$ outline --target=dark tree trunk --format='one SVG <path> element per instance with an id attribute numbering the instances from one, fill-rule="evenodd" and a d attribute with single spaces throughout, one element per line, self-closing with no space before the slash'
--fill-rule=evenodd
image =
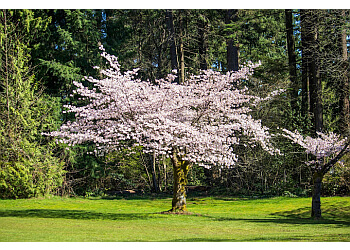
<path id="1" fill-rule="evenodd" d="M 313 28 L 312 41 L 312 50 L 313 50 L 310 70 L 311 72 L 310 82 L 311 102 L 311 106 L 313 109 L 314 120 L 315 132 L 321 132 L 323 129 L 323 114 L 322 91 L 322 85 L 320 75 L 320 61 L 319 57 L 318 38 L 318 28 L 316 24 L 317 19 L 315 18 L 314 22 L 315 24 Z"/>
<path id="2" fill-rule="evenodd" d="M 310 82 L 310 102 L 312 109 L 313 117 L 314 131 L 317 132 L 322 132 L 323 128 L 323 114 L 322 93 L 322 85 L 320 77 L 319 68 L 319 63 L 318 58 L 313 58 L 310 69 L 311 73 Z"/>
<path id="3" fill-rule="evenodd" d="M 305 124 L 307 123 L 306 121 L 309 119 L 310 105 L 309 79 L 309 71 L 310 57 L 311 59 L 309 47 L 310 41 L 310 34 L 307 15 L 305 10 L 301 9 L 300 11 L 301 25 L 301 35 L 302 57 L 302 96 L 301 113 L 304 118 L 305 118 Z"/>
<path id="4" fill-rule="evenodd" d="M 350 109 L 349 98 L 349 86 L 348 69 L 349 65 L 348 61 L 347 44 L 347 39 L 346 28 L 344 27 L 341 32 L 340 40 L 340 44 L 342 59 L 341 68 L 342 66 L 342 75 L 341 79 L 342 83 L 341 100 L 341 108 L 342 106 L 341 115 L 341 123 L 340 127 L 342 132 L 345 133 L 349 133 L 350 125 L 349 113 Z M 343 18 L 346 15 L 345 10 L 341 10 L 341 14 Z M 342 24 L 345 25 L 345 22 Z"/>
<path id="5" fill-rule="evenodd" d="M 176 47 L 175 38 L 175 31 L 174 27 L 173 14 L 172 10 L 166 10 L 166 15 L 167 25 L 169 37 L 170 50 L 171 66 L 172 70 L 178 69 L 177 51 Z"/>
<path id="6" fill-rule="evenodd" d="M 302 39 L 303 39 L 302 43 L 303 69 L 303 89 L 305 86 L 305 84 L 309 83 L 309 111 L 312 115 L 312 123 L 314 126 L 314 132 L 323 131 L 323 114 L 322 91 L 322 86 L 320 72 L 320 60 L 319 56 L 318 33 L 318 10 L 302 10 L 301 13 Z"/>
<path id="7" fill-rule="evenodd" d="M 183 11 L 180 10 L 179 27 L 179 54 L 180 60 L 179 78 L 179 82 L 182 83 L 185 81 L 185 67 L 184 50 L 183 32 Z"/>
<path id="8" fill-rule="evenodd" d="M 174 179 L 172 207 L 171 211 L 174 212 L 187 212 L 186 193 L 187 175 L 190 168 L 190 163 L 187 161 L 182 161 L 182 160 L 178 158 L 178 151 L 174 150 L 172 158 L 173 170 Z"/>
<path id="9" fill-rule="evenodd" d="M 203 14 L 200 19 L 199 17 L 198 24 L 198 28 L 199 38 L 198 43 L 199 51 L 200 69 L 205 70 L 209 69 L 208 68 L 207 62 L 208 58 L 208 33 L 208 23 L 205 16 Z"/>
<path id="10" fill-rule="evenodd" d="M 322 185 L 323 173 L 321 172 L 315 172 L 313 176 L 313 186 L 312 205 L 312 211 L 311 216 L 316 220 L 321 219 L 321 197 Z"/>
<path id="11" fill-rule="evenodd" d="M 164 52 L 163 44 L 163 40 L 158 46 L 156 45 L 157 47 L 157 53 L 158 51 L 157 60 L 157 69 L 156 78 L 159 79 L 163 77 L 164 75 L 162 74 L 164 69 L 163 62 L 163 50 Z M 156 44 L 156 42 L 154 43 Z"/>
<path id="12" fill-rule="evenodd" d="M 156 157 L 154 152 L 153 154 L 149 154 L 150 159 L 150 163 L 152 171 L 152 179 L 153 187 L 153 191 L 157 193 L 158 191 L 159 193 L 159 188 L 157 179 L 156 174 L 156 167 L 155 169 L 156 163 Z"/>
<path id="13" fill-rule="evenodd" d="M 239 65 L 239 45 L 234 43 L 234 41 L 232 38 L 228 38 L 227 41 L 227 71 L 238 71 Z M 225 24 L 229 24 L 233 22 L 237 21 L 237 10 L 226 10 Z M 228 36 L 231 34 L 227 34 Z"/>
<path id="14" fill-rule="evenodd" d="M 321 200 L 322 182 L 324 175 L 348 152 L 348 148 L 350 144 L 350 140 L 348 140 L 344 145 L 341 151 L 334 157 L 320 167 L 316 165 L 316 171 L 313 175 L 313 185 L 312 206 L 312 210 L 311 215 L 315 220 L 320 219 L 322 218 L 321 209 Z"/>
<path id="15" fill-rule="evenodd" d="M 295 47 L 295 43 L 293 31 L 293 19 L 292 10 L 286 9 L 285 12 L 286 25 L 287 43 L 288 54 L 289 66 L 289 70 L 291 85 L 290 96 L 291 102 L 291 106 L 294 114 L 297 114 L 298 110 L 297 100 L 298 98 L 298 92 L 299 90 L 297 80 L 296 59 Z"/>

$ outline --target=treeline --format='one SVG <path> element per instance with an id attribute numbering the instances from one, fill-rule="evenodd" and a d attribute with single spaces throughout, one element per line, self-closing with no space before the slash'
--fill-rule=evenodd
<path id="1" fill-rule="evenodd" d="M 262 96 L 278 88 L 287 88 L 286 92 L 272 101 L 256 108 L 252 114 L 272 130 L 282 127 L 311 135 L 319 131 L 332 131 L 346 135 L 349 128 L 348 30 L 349 12 L 344 10 L 141 10 L 1 10 L 0 23 L 0 46 L 1 50 L 0 71 L 1 90 L 0 103 L 0 197 L 5 198 L 24 198 L 49 194 L 70 195 L 102 195 L 128 189 L 158 192 L 170 191 L 172 186 L 172 170 L 169 159 L 162 158 L 158 159 L 146 154 L 130 154 L 126 150 L 103 156 L 88 154 L 96 146 L 91 144 L 66 148 L 51 138 L 45 137 L 42 133 L 56 130 L 64 122 L 75 117 L 62 112 L 64 104 L 78 104 L 82 101 L 71 96 L 74 86 L 72 81 L 81 81 L 84 76 L 102 77 L 93 66 L 103 67 L 105 63 L 100 56 L 99 45 L 103 45 L 107 52 L 117 56 L 123 69 L 140 68 L 139 77 L 153 81 L 164 77 L 174 69 L 178 72 L 177 81 L 182 82 L 190 75 L 206 69 L 213 69 L 223 73 L 238 70 L 240 65 L 247 61 L 262 62 L 253 79 L 245 83 L 253 93 Z M 280 195 L 284 194 L 309 195 L 311 190 L 311 168 L 303 163 L 311 156 L 303 154 L 301 149 L 284 140 L 276 138 L 275 144 L 284 154 L 280 156 L 271 156 L 259 148 L 239 147 L 235 148 L 241 157 L 238 164 L 232 169 L 213 168 L 207 169 L 195 166 L 189 171 L 189 185 L 196 186 L 213 193 Z M 349 194 L 350 186 L 350 171 L 346 156 L 341 165 L 337 165 L 324 179 L 324 195 Z"/>

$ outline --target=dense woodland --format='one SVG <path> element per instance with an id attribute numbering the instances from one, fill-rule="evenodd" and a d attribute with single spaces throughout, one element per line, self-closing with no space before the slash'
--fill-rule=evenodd
<path id="1" fill-rule="evenodd" d="M 86 143 L 69 148 L 42 134 L 57 130 L 64 122 L 75 119 L 73 113 L 62 113 L 64 104 L 80 105 L 82 101 L 71 95 L 75 88 L 73 81 L 82 81 L 83 76 L 102 77 L 94 66 L 104 67 L 105 62 L 100 55 L 99 46 L 103 45 L 107 52 L 117 56 L 123 70 L 140 69 L 138 77 L 152 82 L 165 77 L 175 68 L 178 72 L 177 81 L 182 82 L 191 74 L 197 74 L 201 70 L 211 69 L 224 73 L 238 70 L 241 64 L 249 61 L 262 63 L 250 80 L 245 83 L 253 94 L 264 97 L 271 91 L 282 88 L 287 90 L 273 99 L 255 107 L 251 115 L 273 131 L 280 127 L 314 137 L 317 132 L 335 132 L 347 137 L 349 128 L 349 74 L 348 39 L 350 14 L 348 10 L 251 10 L 196 10 L 192 9 L 160 10 L 113 10 L 109 9 L 87 10 L 22 10 L 0 10 L 0 141 L 0 198 L 26 198 L 50 194 L 91 196 L 114 194 L 124 190 L 146 193 L 171 193 L 173 177 L 170 159 L 141 152 L 132 155 L 126 149 L 101 156 L 89 154 L 97 145 Z M 212 167 L 208 169 L 195 165 L 189 170 L 188 190 L 199 190 L 208 194 L 243 195 L 269 195 L 310 196 L 312 186 L 312 168 L 304 162 L 313 157 L 304 152 L 300 147 L 283 138 L 275 137 L 274 144 L 284 155 L 271 155 L 258 147 L 235 147 L 241 157 L 233 168 Z M 323 177 L 323 195 L 350 195 L 350 157 L 346 156 Z"/>

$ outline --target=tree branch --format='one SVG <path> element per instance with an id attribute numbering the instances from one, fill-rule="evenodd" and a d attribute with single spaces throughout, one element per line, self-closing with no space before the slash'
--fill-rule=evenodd
<path id="1" fill-rule="evenodd" d="M 334 157 L 334 158 L 324 165 L 323 166 L 321 170 L 323 174 L 326 174 L 334 164 L 338 161 L 344 156 L 347 151 L 347 149 L 350 144 L 350 139 L 348 139 L 348 140 L 341 151 L 338 154 L 338 155 Z"/>

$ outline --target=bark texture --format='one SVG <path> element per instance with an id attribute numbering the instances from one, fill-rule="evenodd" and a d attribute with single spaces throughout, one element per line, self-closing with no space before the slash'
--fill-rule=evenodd
<path id="1" fill-rule="evenodd" d="M 322 218 L 321 213 L 321 195 L 322 185 L 323 173 L 321 172 L 316 172 L 313 177 L 313 187 L 312 206 L 312 211 L 311 216 L 316 220 L 320 219 Z"/>
<path id="2" fill-rule="evenodd" d="M 173 70 L 178 69 L 177 51 L 176 47 L 175 38 L 175 32 L 174 25 L 173 14 L 172 10 L 166 10 L 166 15 L 167 25 L 169 36 L 170 54 L 171 62 L 171 66 Z"/>
<path id="3" fill-rule="evenodd" d="M 349 88 L 349 82 L 348 71 L 349 65 L 348 61 L 347 44 L 347 34 L 345 26 L 346 24 L 344 21 L 343 26 L 344 24 L 344 29 L 342 29 L 340 39 L 340 46 L 342 58 L 342 62 L 341 65 L 343 73 L 341 79 L 342 83 L 341 104 L 342 108 L 341 117 L 341 129 L 343 133 L 349 133 L 350 127 L 350 113 L 349 115 L 350 108 L 350 104 L 349 97 L 350 93 Z M 346 14 L 345 10 L 341 10 L 341 15 L 345 18 Z"/>
<path id="4" fill-rule="evenodd" d="M 179 26 L 179 54 L 180 60 L 179 79 L 179 83 L 184 83 L 185 81 L 185 63 L 184 50 L 184 46 L 183 27 L 183 13 L 184 12 L 180 11 Z"/>
<path id="5" fill-rule="evenodd" d="M 208 62 L 207 64 L 208 58 L 208 32 L 209 26 L 208 28 L 208 23 L 205 16 L 203 14 L 200 19 L 198 21 L 198 31 L 199 37 L 198 41 L 199 55 L 200 65 L 200 69 L 205 70 L 209 69 L 208 68 Z"/>
<path id="6" fill-rule="evenodd" d="M 308 84 L 309 110 L 309 114 L 311 114 L 312 122 L 314 126 L 314 133 L 318 132 L 322 132 L 323 128 L 323 114 L 322 85 L 320 71 L 320 63 L 319 28 L 319 18 L 320 20 L 319 10 L 301 10 L 302 50 L 303 60 L 302 64 L 303 91 L 305 91 Z M 303 102 L 306 102 L 305 98 L 303 98 Z M 305 107 L 305 103 L 303 106 Z"/>
<path id="7" fill-rule="evenodd" d="M 298 92 L 299 88 L 297 82 L 296 58 L 295 47 L 295 43 L 293 31 L 294 31 L 293 24 L 293 15 L 292 10 L 288 9 L 285 10 L 286 24 L 287 44 L 288 54 L 289 68 L 289 72 L 291 84 L 290 96 L 292 109 L 295 114 L 298 112 L 298 106 L 297 102 L 298 96 Z"/>
<path id="8" fill-rule="evenodd" d="M 234 43 L 234 41 L 232 38 L 228 38 L 227 41 L 227 71 L 238 71 L 239 65 L 239 45 Z M 226 11 L 225 23 L 228 24 L 237 21 L 237 10 L 233 10 L 231 9 Z M 230 33 L 226 35 L 230 36 Z"/>
<path id="9" fill-rule="evenodd" d="M 156 175 L 156 167 L 155 169 L 156 163 L 156 158 L 155 151 L 154 153 L 149 155 L 150 159 L 150 164 L 152 168 L 152 179 L 153 187 L 153 191 L 157 193 L 158 191 L 159 193 L 159 187 Z"/>
<path id="10" fill-rule="evenodd" d="M 310 45 L 310 39 L 311 41 L 310 34 L 310 27 L 308 23 L 308 19 L 307 10 L 301 9 L 300 12 L 301 26 L 301 30 L 302 64 L 302 96 L 301 113 L 307 120 L 311 112 L 310 104 L 309 79 L 310 72 L 309 72 L 311 57 L 311 53 L 309 49 Z"/>
<path id="11" fill-rule="evenodd" d="M 186 193 L 187 175 L 190 168 L 190 163 L 187 161 L 182 161 L 182 160 L 178 158 L 178 154 L 176 150 L 175 152 L 174 150 L 172 159 L 173 169 L 174 181 L 173 194 L 172 207 L 171 211 L 174 212 L 187 212 Z"/>

